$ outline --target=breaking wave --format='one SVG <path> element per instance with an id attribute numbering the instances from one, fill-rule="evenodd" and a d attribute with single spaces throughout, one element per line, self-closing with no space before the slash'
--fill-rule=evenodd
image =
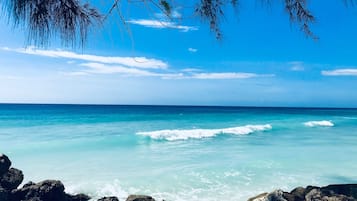
<path id="1" fill-rule="evenodd" d="M 325 127 L 332 127 L 335 125 L 331 122 L 333 121 L 322 120 L 324 121 L 313 121 L 305 122 L 304 125 L 308 127 L 318 127 L 316 126 Z"/>
<path id="2" fill-rule="evenodd" d="M 213 137 L 220 134 L 246 135 L 257 131 L 262 131 L 271 130 L 272 128 L 273 127 L 269 124 L 265 124 L 267 125 L 249 125 L 237 127 L 218 129 L 197 129 L 181 130 L 175 129 L 177 130 L 162 130 L 147 132 L 137 132 L 138 135 L 148 136 L 153 139 L 162 139 L 170 141 L 181 140 L 193 139 L 197 139 Z"/>

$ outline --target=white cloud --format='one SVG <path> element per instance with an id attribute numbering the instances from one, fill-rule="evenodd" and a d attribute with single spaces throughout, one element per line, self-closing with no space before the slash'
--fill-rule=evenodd
<path id="1" fill-rule="evenodd" d="M 66 64 L 72 64 L 77 63 L 75 61 L 71 60 L 66 62 L 68 63 Z"/>
<path id="2" fill-rule="evenodd" d="M 182 15 L 179 11 L 175 10 L 174 10 L 169 14 L 171 15 L 168 15 L 162 12 L 160 13 L 155 13 L 155 15 L 157 18 L 164 19 L 177 18 L 175 19 L 183 17 L 182 16 Z"/>
<path id="3" fill-rule="evenodd" d="M 289 63 L 291 66 L 290 70 L 293 71 L 303 71 L 305 70 L 304 63 L 302 62 L 297 61 L 295 62 L 289 62 Z"/>
<path id="4" fill-rule="evenodd" d="M 3 50 L 16 52 L 25 54 L 43 56 L 48 57 L 59 58 L 63 58 L 75 60 L 80 60 L 84 61 L 101 63 L 122 65 L 130 67 L 142 68 L 153 69 L 164 69 L 168 68 L 168 64 L 166 62 L 156 59 L 152 59 L 144 57 L 118 57 L 102 56 L 86 54 L 78 54 L 74 52 L 59 50 L 42 50 L 36 49 L 32 47 L 24 49 L 25 48 L 13 49 L 3 47 L 5 48 L 0 48 Z"/>
<path id="5" fill-rule="evenodd" d="M 256 77 L 259 75 L 252 73 L 238 73 L 228 72 L 226 73 L 197 73 L 192 75 L 191 77 L 195 79 L 244 79 Z"/>
<path id="6" fill-rule="evenodd" d="M 181 73 L 163 73 L 153 72 L 146 70 L 138 69 L 115 65 L 110 65 L 99 63 L 81 63 L 80 66 L 88 68 L 81 71 L 72 72 L 67 74 L 68 75 L 78 75 L 99 74 L 119 74 L 123 76 L 132 77 L 160 77 L 164 79 L 179 79 L 185 76 Z"/>
<path id="7" fill-rule="evenodd" d="M 87 73 L 104 74 L 112 74 L 117 73 L 134 76 L 151 76 L 154 74 L 149 71 L 134 68 L 130 68 L 122 66 L 111 66 L 99 63 L 83 63 L 85 64 L 80 64 L 80 66 L 89 67 L 87 68 L 89 69 L 82 71 Z"/>
<path id="8" fill-rule="evenodd" d="M 325 76 L 357 76 L 357 69 L 337 69 L 335 70 L 325 71 L 321 71 L 321 74 Z"/>
<path id="9" fill-rule="evenodd" d="M 187 68 L 180 70 L 183 72 L 194 72 L 203 71 L 201 69 L 195 68 Z"/>
<path id="10" fill-rule="evenodd" d="M 224 72 L 222 73 L 198 73 L 184 74 L 180 74 L 180 76 L 174 76 L 166 77 L 166 79 L 190 79 L 209 80 L 215 80 L 234 79 L 246 79 L 260 77 L 272 77 L 276 75 L 270 74 L 256 74 L 252 73 L 234 72 Z"/>
<path id="11" fill-rule="evenodd" d="M 138 19 L 136 20 L 130 20 L 126 22 L 129 23 L 143 26 L 153 28 L 161 29 L 168 28 L 177 29 L 183 32 L 194 31 L 199 29 L 197 27 L 189 26 L 179 25 L 173 22 L 167 21 L 154 20 L 146 19 Z"/>
<path id="12" fill-rule="evenodd" d="M 73 52 L 58 50 L 39 50 L 32 47 L 25 49 L 21 48 L 15 49 L 3 47 L 2 50 L 32 55 L 44 56 L 45 57 L 60 58 L 71 59 L 66 63 L 74 65 L 75 64 L 80 66 L 85 69 L 68 72 L 60 72 L 64 75 L 75 76 L 83 76 L 93 74 L 120 74 L 121 76 L 140 77 L 159 77 L 163 79 L 201 79 L 199 80 L 208 79 L 245 79 L 259 77 L 270 77 L 275 75 L 265 74 L 261 74 L 238 72 L 203 72 L 203 70 L 194 68 L 187 68 L 175 71 L 168 72 L 166 69 L 168 68 L 168 63 L 155 59 L 150 59 L 143 57 L 111 57 L 94 55 L 84 54 L 78 54 Z"/>
<path id="13" fill-rule="evenodd" d="M 202 80 L 207 79 L 213 80 L 228 79 L 245 79 L 257 77 L 262 77 L 275 76 L 273 75 L 260 74 L 248 73 L 234 72 L 216 73 L 196 73 L 201 70 L 197 69 L 184 69 L 179 72 L 170 73 L 164 72 L 154 72 L 147 70 L 132 68 L 124 67 L 124 66 L 101 64 L 103 63 L 84 63 L 79 65 L 86 68 L 81 71 L 77 71 L 68 73 L 66 75 L 76 76 L 80 75 L 97 74 L 120 74 L 121 76 L 136 77 L 159 77 L 163 79 L 198 79 Z"/>
<path id="14" fill-rule="evenodd" d="M 181 18 L 182 16 L 182 14 L 176 10 L 174 10 L 172 11 L 170 16 L 174 18 Z"/>
<path id="15" fill-rule="evenodd" d="M 192 48 L 188 48 L 188 51 L 194 53 L 198 51 L 198 49 Z"/>

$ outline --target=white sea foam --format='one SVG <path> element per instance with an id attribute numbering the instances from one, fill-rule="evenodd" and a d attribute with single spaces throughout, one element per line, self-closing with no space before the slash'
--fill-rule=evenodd
<path id="1" fill-rule="evenodd" d="M 249 125 L 237 127 L 218 129 L 201 129 L 179 130 L 162 130 L 147 132 L 138 132 L 137 134 L 139 135 L 148 136 L 152 138 L 153 139 L 164 139 L 170 141 L 178 140 L 197 139 L 204 138 L 213 137 L 220 134 L 246 135 L 257 131 L 264 131 L 272 129 L 272 127 L 269 123 L 265 125 Z"/>
<path id="2" fill-rule="evenodd" d="M 357 119 L 357 117 L 341 117 L 344 119 L 354 120 Z"/>
<path id="3" fill-rule="evenodd" d="M 322 120 L 324 121 L 309 121 L 304 123 L 305 126 L 310 127 L 318 127 L 316 126 L 325 127 L 332 127 L 335 125 L 331 122 L 333 121 Z"/>

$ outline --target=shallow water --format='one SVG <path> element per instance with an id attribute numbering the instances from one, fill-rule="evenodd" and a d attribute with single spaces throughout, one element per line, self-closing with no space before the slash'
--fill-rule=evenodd
<path id="1" fill-rule="evenodd" d="M 115 195 L 123 200 L 128 194 L 137 193 L 149 194 L 156 198 L 171 201 L 201 200 L 210 201 L 232 200 L 243 201 L 259 193 L 279 188 L 290 190 L 296 186 L 317 185 L 324 185 L 332 183 L 357 183 L 357 110 L 349 109 L 318 109 L 272 108 L 204 107 L 171 107 L 125 106 L 45 105 L 12 105 L 2 104 L 0 108 L 0 151 L 10 156 L 15 167 L 24 171 L 26 181 L 38 181 L 49 178 L 62 180 L 66 187 L 66 191 L 72 193 L 80 192 L 89 194 L 95 198 L 105 195 Z"/>

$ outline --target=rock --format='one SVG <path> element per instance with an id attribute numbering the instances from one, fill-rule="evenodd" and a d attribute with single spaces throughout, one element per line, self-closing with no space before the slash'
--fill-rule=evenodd
<path id="1" fill-rule="evenodd" d="M 0 201 L 8 201 L 9 199 L 9 192 L 3 188 L 1 186 L 0 189 Z"/>
<path id="2" fill-rule="evenodd" d="M 9 159 L 6 155 L 0 153 L 0 176 L 1 176 L 8 171 L 11 165 L 11 161 Z"/>
<path id="3" fill-rule="evenodd" d="M 289 193 L 285 192 L 284 191 L 283 196 L 286 200 L 291 201 L 305 201 L 305 193 L 306 189 L 302 187 L 298 187 L 296 188 Z"/>
<path id="4" fill-rule="evenodd" d="M 66 201 L 87 201 L 91 199 L 92 198 L 87 195 L 83 194 L 78 194 L 76 195 L 67 195 Z"/>
<path id="5" fill-rule="evenodd" d="M 305 195 L 305 200 L 308 201 L 321 201 L 322 199 L 321 191 L 318 189 L 313 189 Z"/>
<path id="6" fill-rule="evenodd" d="M 342 184 L 340 185 L 331 185 L 324 187 L 321 188 L 321 191 L 325 194 L 326 194 L 330 193 L 343 195 L 357 199 L 357 184 Z"/>
<path id="7" fill-rule="evenodd" d="M 248 201 L 288 201 L 283 197 L 284 193 L 282 190 L 276 190 L 270 193 L 263 193 L 259 195 L 252 198 L 248 199 Z"/>
<path id="8" fill-rule="evenodd" d="M 116 197 L 105 197 L 98 199 L 98 201 L 118 201 L 120 200 Z"/>
<path id="9" fill-rule="evenodd" d="M 329 196 L 331 197 L 325 196 L 321 199 L 324 201 L 355 201 L 357 200 L 351 197 L 348 197 L 344 195 L 335 195 L 333 196 Z"/>
<path id="10" fill-rule="evenodd" d="M 267 200 L 268 201 L 287 201 L 283 196 L 284 192 L 281 190 L 276 190 L 270 193 L 266 196 Z"/>
<path id="11" fill-rule="evenodd" d="M 330 185 L 325 187 L 317 188 L 319 187 L 310 188 L 312 187 L 307 187 L 305 191 L 306 195 L 305 196 L 305 200 L 308 201 L 357 201 L 356 196 L 355 198 L 357 191 L 357 185 L 351 184 L 346 184 L 344 185 Z"/>
<path id="12" fill-rule="evenodd" d="M 16 168 L 11 168 L 4 174 L 0 178 L 0 184 L 4 189 L 8 190 L 12 190 L 17 188 L 22 182 L 24 178 L 24 176 L 21 170 L 15 169 Z"/>
<path id="13" fill-rule="evenodd" d="M 131 195 L 125 200 L 128 201 L 154 201 L 156 200 L 151 197 L 152 196 L 138 195 Z"/>
<path id="14" fill-rule="evenodd" d="M 264 193 L 250 199 L 247 201 L 357 201 L 357 184 L 346 184 L 342 185 L 330 185 L 325 187 L 307 186 L 306 188 L 300 187 L 296 188 L 290 192 L 285 192 L 278 190 L 268 194 Z"/>
<path id="15" fill-rule="evenodd" d="M 268 198 L 266 198 L 268 194 L 269 193 L 262 193 L 258 195 L 247 200 L 250 201 L 264 201 Z"/>
<path id="16" fill-rule="evenodd" d="M 53 180 L 47 180 L 36 184 L 31 182 L 24 185 L 24 187 L 20 189 L 13 190 L 12 193 L 12 200 L 15 201 L 66 201 L 68 197 L 65 193 L 63 184 L 59 181 Z"/>

